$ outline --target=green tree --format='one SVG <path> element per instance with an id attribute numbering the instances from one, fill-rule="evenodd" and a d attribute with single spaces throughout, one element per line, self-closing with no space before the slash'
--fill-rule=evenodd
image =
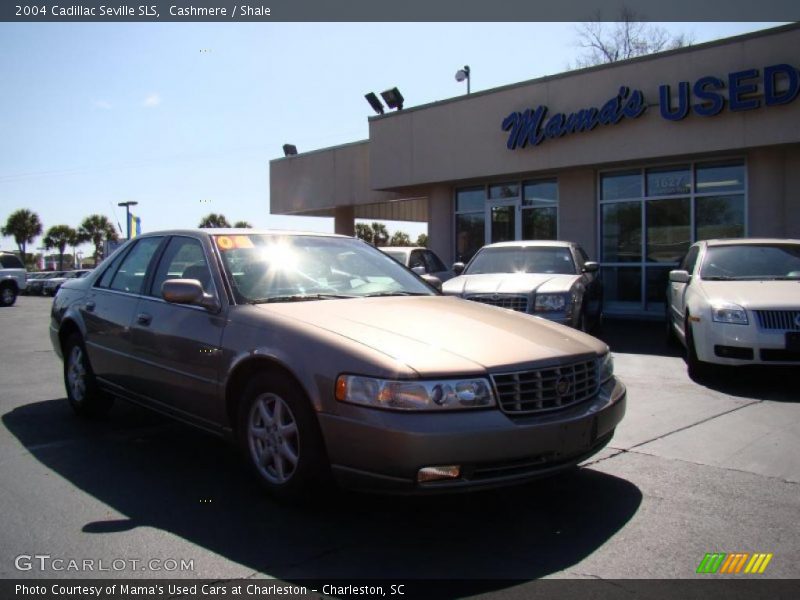
<path id="1" fill-rule="evenodd" d="M 43 240 L 45 248 L 50 249 L 57 249 L 59 254 L 59 270 L 64 270 L 64 255 L 67 246 L 76 246 L 78 239 L 78 234 L 76 230 L 66 225 L 56 225 L 48 229 Z"/>
<path id="2" fill-rule="evenodd" d="M 94 259 L 95 265 L 99 264 L 99 260 L 103 255 L 102 247 L 104 241 L 115 241 L 119 239 L 119 235 L 111 222 L 105 215 L 93 214 L 84 219 L 78 230 L 78 239 L 82 242 L 89 242 L 93 244 L 95 249 L 94 254 Z"/>
<path id="3" fill-rule="evenodd" d="M 11 214 L 8 218 L 6 224 L 0 231 L 5 236 L 13 237 L 18 247 L 23 263 L 26 261 L 26 249 L 28 243 L 32 243 L 37 236 L 41 235 L 42 231 L 42 224 L 37 214 L 27 209 L 20 209 Z"/>
<path id="4" fill-rule="evenodd" d="M 241 220 L 242 221 L 236 221 L 233 226 L 235 228 L 253 228 L 253 227 L 249 222 Z"/>
<path id="5" fill-rule="evenodd" d="M 371 226 L 373 233 L 373 237 L 372 241 L 373 245 L 377 247 L 386 245 L 390 237 L 387 229 L 385 224 L 377 222 L 373 222 Z"/>
<path id="6" fill-rule="evenodd" d="M 355 237 L 356 237 L 368 243 L 373 244 L 373 236 L 374 236 L 372 228 L 369 224 L 363 223 L 355 223 Z"/>
<path id="7" fill-rule="evenodd" d="M 420 246 L 427 247 L 428 243 L 428 236 L 426 233 L 422 233 L 417 237 L 416 244 L 418 246 Z"/>
<path id="8" fill-rule="evenodd" d="M 229 228 L 231 225 L 223 214 L 211 213 L 202 218 L 198 226 L 200 228 Z"/>
<path id="9" fill-rule="evenodd" d="M 409 235 L 402 231 L 396 231 L 392 236 L 390 240 L 388 245 L 393 246 L 411 246 L 413 245 Z"/>

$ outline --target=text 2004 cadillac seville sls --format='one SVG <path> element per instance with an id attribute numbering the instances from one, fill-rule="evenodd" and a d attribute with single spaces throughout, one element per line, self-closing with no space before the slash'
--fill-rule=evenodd
<path id="1" fill-rule="evenodd" d="M 87 278 L 66 282 L 54 300 L 50 331 L 54 348 L 63 359 L 68 400 L 79 414 L 97 414 L 109 409 L 112 397 L 122 397 L 237 441 L 261 483 L 277 496 L 298 496 L 331 478 L 346 487 L 409 493 L 474 488 L 515 483 L 568 468 L 594 454 L 608 442 L 625 412 L 625 387 L 615 376 L 608 346 L 589 335 L 519 313 L 440 295 L 419 276 L 360 240 L 332 235 L 258 232 L 251 230 L 187 230 L 147 234 L 126 243 Z"/>

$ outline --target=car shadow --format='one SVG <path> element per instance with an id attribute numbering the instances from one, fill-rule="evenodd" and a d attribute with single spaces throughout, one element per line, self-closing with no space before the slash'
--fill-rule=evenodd
<path id="1" fill-rule="evenodd" d="M 106 419 L 88 422 L 72 415 L 63 398 L 19 407 L 1 417 L 5 426 L 38 461 L 74 485 L 126 517 L 87 522 L 75 535 L 105 535 L 146 527 L 161 529 L 260 573 L 290 582 L 311 578 L 483 579 L 479 586 L 486 591 L 508 587 L 511 580 L 529 580 L 567 569 L 589 556 L 616 534 L 636 514 L 643 495 L 633 483 L 587 468 L 531 484 L 491 491 L 428 497 L 394 497 L 330 491 L 303 507 L 276 503 L 259 488 L 231 444 L 120 401 Z M 221 575 L 197 561 L 194 575 L 201 578 Z"/>
<path id="2" fill-rule="evenodd" d="M 757 365 L 737 367 L 716 365 L 712 365 L 707 368 L 707 372 L 693 378 L 694 382 L 711 389 L 731 396 L 749 399 L 773 401 L 778 402 L 800 402 L 800 396 L 797 389 L 797 366 L 767 365 Z"/>
<path id="3" fill-rule="evenodd" d="M 594 335 L 608 344 L 612 352 L 619 353 L 677 357 L 682 355 L 682 346 L 677 341 L 673 343 L 668 342 L 666 335 L 666 326 L 664 320 L 636 320 L 604 318 L 602 329 Z"/>

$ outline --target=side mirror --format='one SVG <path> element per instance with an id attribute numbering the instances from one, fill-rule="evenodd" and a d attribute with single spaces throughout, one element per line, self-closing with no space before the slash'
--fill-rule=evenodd
<path id="1" fill-rule="evenodd" d="M 165 281 L 162 285 L 162 296 L 167 302 L 181 304 L 188 304 L 201 306 L 212 312 L 216 312 L 220 310 L 220 305 L 215 297 L 209 294 L 204 293 L 201 283 L 197 280 L 193 279 L 173 279 Z"/>
<path id="2" fill-rule="evenodd" d="M 422 276 L 426 274 L 427 272 L 424 266 L 416 266 L 411 268 L 412 271 L 418 275 Z"/>
<path id="3" fill-rule="evenodd" d="M 673 270 L 669 272 L 669 281 L 676 283 L 689 283 L 691 276 L 686 270 Z"/>
<path id="4" fill-rule="evenodd" d="M 599 263 L 592 261 L 588 261 L 584 264 L 583 271 L 587 273 L 591 272 L 597 272 L 599 269 Z"/>
<path id="5" fill-rule="evenodd" d="M 424 274 L 420 276 L 424 280 L 430 285 L 436 289 L 437 291 L 442 292 L 442 281 L 438 277 L 428 274 Z"/>
<path id="6" fill-rule="evenodd" d="M 459 275 L 463 272 L 465 268 L 465 264 L 462 262 L 457 262 L 452 265 L 452 269 L 455 274 Z"/>

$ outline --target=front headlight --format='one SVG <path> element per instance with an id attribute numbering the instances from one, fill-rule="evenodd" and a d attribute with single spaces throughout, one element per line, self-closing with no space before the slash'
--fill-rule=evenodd
<path id="1" fill-rule="evenodd" d="M 731 303 L 724 302 L 712 304 L 711 308 L 713 321 L 723 323 L 748 325 L 748 320 L 745 309 L 738 305 Z"/>
<path id="2" fill-rule="evenodd" d="M 598 369 L 600 384 L 604 383 L 613 377 L 614 371 L 614 366 L 613 355 L 609 352 L 598 358 Z"/>
<path id="3" fill-rule="evenodd" d="M 566 311 L 566 309 L 570 295 L 566 294 L 537 294 L 535 299 L 534 312 L 554 312 L 558 311 L 562 312 Z"/>
<path id="4" fill-rule="evenodd" d="M 396 410 L 445 410 L 482 408 L 495 406 L 495 400 L 488 380 L 480 378 L 456 380 L 416 380 L 404 381 L 386 380 L 353 375 L 341 375 L 337 380 L 335 398 L 340 401 L 374 407 Z"/>

